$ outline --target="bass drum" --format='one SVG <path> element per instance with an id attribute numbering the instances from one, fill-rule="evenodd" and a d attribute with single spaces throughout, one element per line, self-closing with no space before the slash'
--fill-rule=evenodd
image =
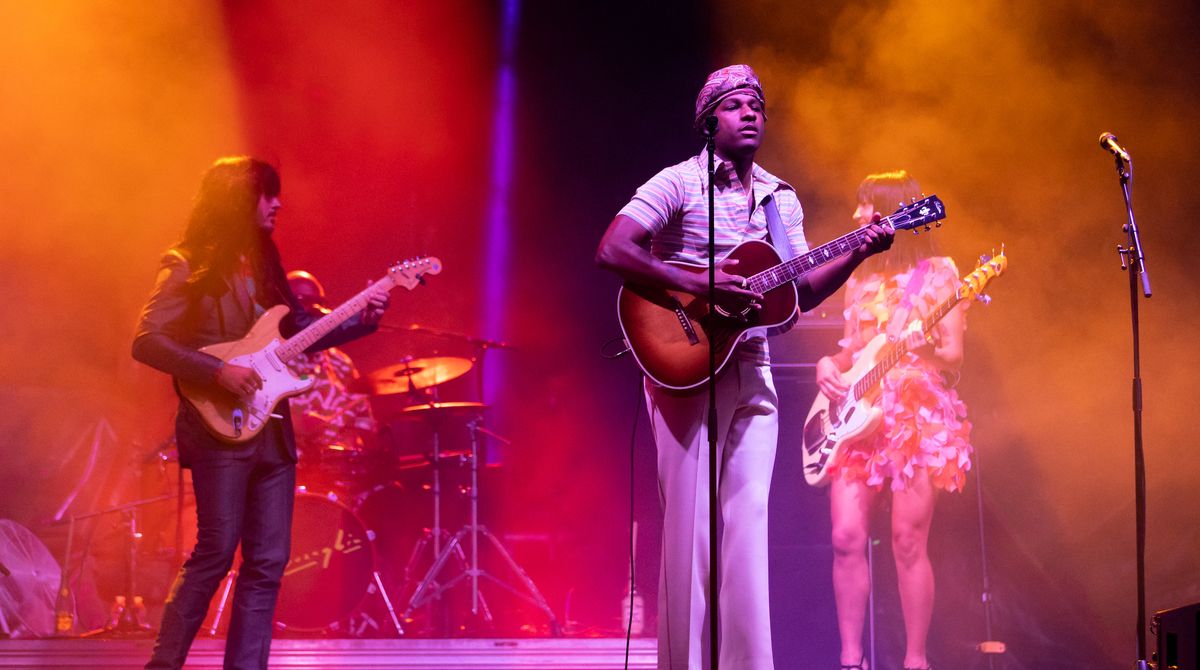
<path id="1" fill-rule="evenodd" d="M 326 632 L 336 630 L 360 607 L 372 584 L 375 560 L 372 534 L 355 514 L 338 500 L 337 495 L 301 492 L 296 495 L 293 519 L 290 559 L 285 569 L 276 610 L 276 625 L 282 630 L 300 632 Z"/>

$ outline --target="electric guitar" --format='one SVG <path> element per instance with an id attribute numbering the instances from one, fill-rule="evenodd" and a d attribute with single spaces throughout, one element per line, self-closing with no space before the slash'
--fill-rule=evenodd
<path id="1" fill-rule="evenodd" d="M 1003 251 L 993 258 L 982 257 L 979 267 L 963 278 L 955 294 L 942 302 L 924 319 L 914 319 L 894 341 L 885 333 L 879 333 L 864 347 L 854 365 L 844 375 L 852 388 L 833 408 L 824 393 L 818 392 L 805 421 L 802 437 L 803 470 L 807 483 L 814 486 L 824 486 L 830 482 L 830 469 L 846 445 L 870 436 L 878 429 L 883 413 L 878 404 L 881 394 L 881 381 L 888 372 L 906 353 L 925 344 L 933 327 L 962 300 L 976 298 L 986 303 L 991 299 L 981 293 L 987 284 L 1006 269 L 1007 259 Z"/>
<path id="2" fill-rule="evenodd" d="M 286 305 L 277 305 L 266 310 L 243 339 L 206 346 L 199 349 L 228 363 L 254 369 L 263 381 L 262 387 L 251 396 L 237 396 L 214 384 L 198 384 L 179 381 L 178 386 L 182 395 L 197 411 L 210 433 L 222 441 L 242 444 L 257 435 L 272 416 L 272 412 L 281 399 L 305 392 L 315 383 L 316 379 L 295 376 L 287 366 L 287 362 L 311 346 L 324 336 L 365 308 L 371 296 L 382 288 L 389 291 L 398 285 L 410 290 L 424 282 L 424 276 L 438 274 L 442 268 L 440 260 L 434 257 L 423 257 L 399 263 L 391 267 L 385 276 L 293 336 L 281 341 L 279 323 L 290 310 Z"/>
<path id="3" fill-rule="evenodd" d="M 860 247 L 866 238 L 866 226 L 783 263 L 772 245 L 760 240 L 744 242 L 733 249 L 725 258 L 738 260 L 737 271 L 748 278 L 748 288 L 763 295 L 761 310 L 753 310 L 747 303 L 710 305 L 706 296 L 626 282 L 618 293 L 618 318 L 628 346 L 639 366 L 654 383 L 670 389 L 690 389 L 708 380 L 710 348 L 715 349 L 718 373 L 725 366 L 736 346 L 751 329 L 775 327 L 788 322 L 797 311 L 798 299 L 793 280 Z M 929 224 L 945 218 L 945 209 L 940 199 L 935 194 L 901 207 L 878 223 L 899 230 L 930 230 Z M 698 274 L 707 273 L 707 265 L 668 261 L 673 265 Z"/>

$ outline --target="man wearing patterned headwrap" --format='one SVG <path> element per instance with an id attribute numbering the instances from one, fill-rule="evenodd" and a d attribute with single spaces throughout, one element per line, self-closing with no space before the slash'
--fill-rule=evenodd
<path id="1" fill-rule="evenodd" d="M 724 529 L 720 541 L 720 665 L 725 668 L 754 669 L 773 667 L 768 584 L 767 506 L 778 433 L 778 401 L 771 376 L 766 338 L 756 333 L 740 343 L 717 380 L 718 502 Z M 664 516 L 663 557 L 659 599 L 659 668 L 702 668 L 710 665 L 705 622 L 708 614 L 709 584 L 707 385 L 686 391 L 665 390 L 646 379 L 645 391 L 658 453 L 658 473 Z M 733 65 L 711 73 L 696 100 L 694 126 L 702 132 L 712 127 L 715 150 L 715 247 L 718 260 L 743 241 L 767 238 L 768 210 L 777 209 L 791 249 L 800 254 L 808 249 L 803 230 L 803 213 L 794 189 L 753 162 L 766 130 L 765 94 L 754 71 L 748 65 Z M 609 226 L 597 250 L 597 264 L 635 283 L 708 296 L 707 273 L 693 273 L 663 261 L 708 263 L 707 149 L 700 154 L 661 171 L 642 186 Z M 796 280 L 800 308 L 810 310 L 836 290 L 863 259 L 890 246 L 893 231 L 872 224 L 861 248 Z M 749 289 L 734 260 L 717 261 L 715 289 L 718 302 L 759 307 L 762 296 Z"/>

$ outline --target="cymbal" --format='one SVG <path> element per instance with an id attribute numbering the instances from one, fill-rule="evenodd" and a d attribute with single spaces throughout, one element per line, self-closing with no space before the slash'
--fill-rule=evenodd
<path id="1" fill-rule="evenodd" d="M 472 362 L 465 358 L 444 356 L 443 357 L 414 358 L 375 370 L 367 376 L 374 394 L 379 395 L 406 393 L 411 390 L 431 387 L 454 379 L 466 373 L 472 367 Z"/>
<path id="2" fill-rule="evenodd" d="M 431 453 L 423 453 L 397 457 L 394 462 L 396 470 L 409 470 L 433 465 L 434 461 Z M 439 452 L 438 459 L 447 461 L 468 459 L 471 455 L 469 450 L 465 449 L 449 450 Z"/>
<path id="3" fill-rule="evenodd" d="M 416 415 L 420 413 L 444 414 L 463 414 L 476 413 L 487 408 L 487 405 L 479 402 L 467 401 L 452 401 L 448 402 L 439 402 L 409 406 L 403 409 L 401 413 Z"/>

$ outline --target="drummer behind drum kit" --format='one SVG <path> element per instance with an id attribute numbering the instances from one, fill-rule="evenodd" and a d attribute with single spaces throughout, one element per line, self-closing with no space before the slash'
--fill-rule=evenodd
<path id="1" fill-rule="evenodd" d="M 438 402 L 438 386 L 462 376 L 473 368 L 472 359 L 443 357 L 411 358 L 371 372 L 364 380 L 372 397 L 402 397 L 405 404 L 393 419 L 401 424 L 420 423 L 428 437 L 428 451 L 401 444 L 407 454 L 388 446 L 374 420 L 346 422 L 354 427 L 321 425 L 307 416 L 296 421 L 300 455 L 290 557 L 279 594 L 276 617 L 279 630 L 320 634 L 405 634 L 404 626 L 413 623 L 419 609 L 429 605 L 425 631 L 437 634 L 437 622 L 450 620 L 442 595 L 460 584 L 469 585 L 470 613 L 484 626 L 494 625 L 493 615 L 479 586 L 482 577 L 532 605 L 546 617 L 552 635 L 561 634 L 557 620 L 538 588 L 494 535 L 478 522 L 480 437 L 484 435 L 508 442 L 482 425 L 483 402 Z M 443 527 L 443 464 L 469 466 L 469 483 L 450 490 L 464 492 L 469 500 L 469 519 L 453 536 Z M 518 583 L 515 587 L 479 567 L 481 535 Z M 219 592 L 206 633 L 217 634 L 235 574 L 231 572 Z M 406 523 L 426 509 L 424 503 L 431 503 L 431 518 L 419 533 L 405 531 Z M 469 447 L 447 450 L 443 444 L 445 434 L 466 431 Z M 471 339 L 479 351 L 503 344 Z M 406 486 L 400 479 L 415 474 L 422 484 Z M 429 501 L 417 500 L 428 493 Z"/>

